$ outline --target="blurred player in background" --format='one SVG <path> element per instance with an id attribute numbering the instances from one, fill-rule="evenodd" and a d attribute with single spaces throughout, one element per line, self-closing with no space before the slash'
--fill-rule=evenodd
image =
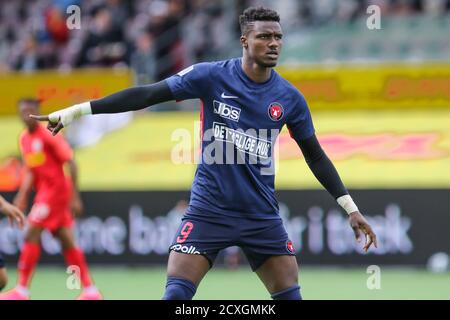
<path id="1" fill-rule="evenodd" d="M 0 212 L 7 216 L 12 226 L 15 221 L 21 229 L 24 225 L 25 221 L 25 217 L 21 210 L 16 207 L 8 202 L 0 195 Z M 6 286 L 7 282 L 7 275 L 4 261 L 0 251 L 0 291 Z"/>
<path id="2" fill-rule="evenodd" d="M 27 98 L 19 101 L 18 106 L 20 116 L 26 128 L 21 135 L 19 143 L 26 170 L 24 178 L 14 201 L 15 205 L 25 212 L 28 206 L 28 201 L 33 185 L 36 192 L 34 203 L 28 216 L 28 225 L 18 265 L 18 282 L 15 288 L 0 295 L 0 299 L 7 300 L 24 300 L 29 299 L 29 288 L 32 276 L 39 259 L 41 250 L 40 243 L 42 230 L 46 229 L 59 239 L 64 257 L 67 265 L 79 267 L 80 281 L 83 289 L 78 299 L 83 300 L 98 300 L 102 298 L 100 293 L 94 285 L 91 279 L 84 254 L 75 244 L 73 229 L 74 217 L 81 214 L 83 208 L 77 185 L 77 167 L 73 157 L 73 151 L 61 135 L 55 139 L 43 126 L 28 115 L 39 113 L 39 103 L 36 99 Z M 70 177 L 65 177 L 64 166 L 67 162 L 70 172 Z"/>
<path id="3" fill-rule="evenodd" d="M 274 71 L 282 46 L 282 32 L 278 12 L 261 7 L 246 9 L 240 19 L 243 57 L 217 62 L 196 64 L 167 79 L 152 85 L 130 88 L 101 99 L 76 105 L 53 113 L 48 116 L 35 116 L 38 120 L 49 121 L 49 129 L 55 134 L 74 120 L 84 115 L 104 113 L 115 113 L 141 109 L 162 102 L 172 100 L 201 99 L 204 106 L 201 111 L 202 127 L 202 160 L 197 169 L 192 187 L 189 206 L 170 249 L 167 284 L 163 299 L 192 299 L 201 280 L 212 266 L 219 252 L 228 247 L 236 245 L 242 248 L 252 268 L 263 282 L 273 299 L 286 300 L 301 300 L 300 288 L 298 284 L 298 267 L 293 246 L 283 225 L 274 191 L 274 143 L 279 132 L 285 124 L 301 149 L 312 172 L 343 209 L 348 213 L 350 224 L 358 241 L 365 235 L 365 252 L 373 244 L 377 246 L 376 237 L 370 226 L 353 201 L 333 165 L 322 149 L 317 139 L 309 110 L 303 95 Z M 224 150 L 231 150 L 232 154 L 223 154 Z"/>

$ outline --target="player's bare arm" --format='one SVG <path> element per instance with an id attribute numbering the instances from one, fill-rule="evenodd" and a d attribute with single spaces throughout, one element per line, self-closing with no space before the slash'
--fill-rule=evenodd
<path id="1" fill-rule="evenodd" d="M 26 169 L 20 186 L 18 192 L 15 197 L 12 203 L 22 211 L 25 212 L 28 206 L 28 203 L 30 195 L 32 190 L 33 182 L 33 175 L 31 171 L 32 170 Z"/>
<path id="2" fill-rule="evenodd" d="M 100 99 L 75 105 L 52 113 L 48 115 L 30 115 L 31 118 L 41 121 L 48 121 L 48 128 L 54 136 L 64 127 L 66 127 L 75 120 L 85 115 L 109 113 L 117 113 L 140 110 L 153 105 L 175 99 L 174 98 L 171 91 L 165 80 L 157 83 L 149 85 L 135 87 L 126 89 Z"/>
<path id="3" fill-rule="evenodd" d="M 321 147 L 317 137 L 315 135 L 305 140 L 298 140 L 297 142 L 302 151 L 302 152 L 309 167 L 317 179 L 324 187 L 337 201 L 340 206 L 346 211 L 349 216 L 349 223 L 354 232 L 356 240 L 359 242 L 361 241 L 361 233 L 365 234 L 365 244 L 363 248 L 367 253 L 372 244 L 377 248 L 377 241 L 376 236 L 368 222 L 360 212 L 350 196 L 339 176 L 338 172 L 330 160 Z"/>
<path id="4" fill-rule="evenodd" d="M 82 215 L 84 209 L 83 207 L 83 203 L 79 192 L 78 183 L 78 167 L 75 160 L 73 159 L 68 161 L 68 164 L 71 177 L 73 194 L 72 196 L 71 205 L 71 211 L 74 217 L 78 217 Z"/>
<path id="5" fill-rule="evenodd" d="M 22 211 L 18 208 L 15 206 L 6 201 L 1 195 L 0 198 L 0 212 L 1 212 L 7 216 L 11 225 L 13 225 L 14 221 L 17 223 L 20 228 L 23 228 L 25 221 L 25 217 Z"/>

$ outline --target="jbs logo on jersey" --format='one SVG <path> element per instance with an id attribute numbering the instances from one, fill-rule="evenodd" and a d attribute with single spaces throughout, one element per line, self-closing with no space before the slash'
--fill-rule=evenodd
<path id="1" fill-rule="evenodd" d="M 233 121 L 238 122 L 239 121 L 241 109 L 218 101 L 214 100 L 213 105 L 214 103 L 214 113 L 218 114 L 223 118 L 229 119 Z"/>

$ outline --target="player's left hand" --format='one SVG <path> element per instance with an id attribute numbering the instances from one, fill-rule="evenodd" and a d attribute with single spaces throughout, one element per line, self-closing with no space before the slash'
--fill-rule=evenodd
<path id="1" fill-rule="evenodd" d="M 365 236 L 365 244 L 363 248 L 366 253 L 372 244 L 377 248 L 377 240 L 376 236 L 371 227 L 363 215 L 358 211 L 356 211 L 349 214 L 349 222 L 354 232 L 356 240 L 361 243 L 361 231 Z"/>
<path id="2" fill-rule="evenodd" d="M 0 211 L 4 213 L 8 218 L 11 225 L 13 225 L 14 221 L 17 223 L 20 228 L 24 228 L 23 227 L 25 223 L 25 217 L 22 211 L 20 210 L 15 206 L 5 201 L 0 208 Z"/>
<path id="3" fill-rule="evenodd" d="M 80 196 L 78 192 L 76 192 L 73 197 L 71 203 L 71 211 L 73 216 L 76 217 L 80 217 L 83 213 L 83 204 Z"/>

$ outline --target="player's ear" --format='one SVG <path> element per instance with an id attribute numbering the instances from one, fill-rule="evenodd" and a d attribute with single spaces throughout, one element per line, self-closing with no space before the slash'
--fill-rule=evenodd
<path id="1" fill-rule="evenodd" d="M 240 37 L 240 41 L 243 48 L 247 48 L 248 46 L 248 41 L 246 36 L 244 35 L 243 35 Z"/>

